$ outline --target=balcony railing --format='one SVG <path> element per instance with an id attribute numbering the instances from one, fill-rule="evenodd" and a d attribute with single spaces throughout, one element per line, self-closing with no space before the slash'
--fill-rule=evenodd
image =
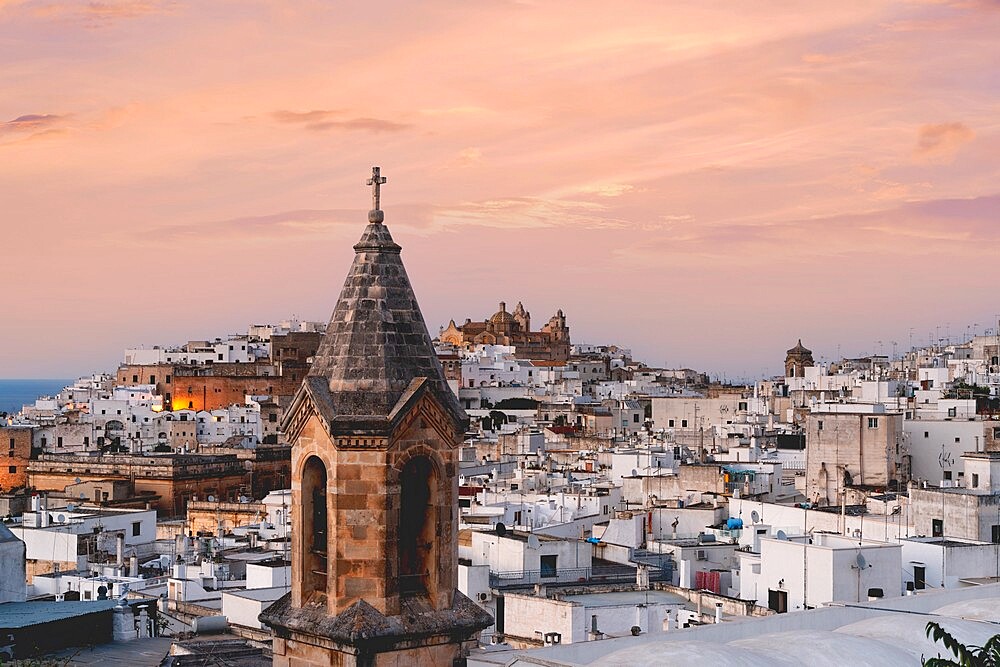
<path id="1" fill-rule="evenodd" d="M 636 568 L 623 565 L 618 567 L 614 566 L 606 566 L 582 568 L 565 568 L 538 570 L 490 572 L 490 588 L 501 589 L 525 587 L 537 584 L 571 584 L 632 583 L 636 582 Z M 650 568 L 650 581 L 659 581 L 668 571 L 664 568 Z"/>

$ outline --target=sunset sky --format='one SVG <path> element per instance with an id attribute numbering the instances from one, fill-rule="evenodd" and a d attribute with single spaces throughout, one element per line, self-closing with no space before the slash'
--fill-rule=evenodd
<path id="1" fill-rule="evenodd" d="M 651 365 L 685 366 L 733 377 L 779 372 L 786 350 L 799 338 L 821 358 L 885 351 L 942 336 L 995 326 L 1000 308 L 1000 3 L 981 1 L 696 2 L 314 1 L 0 0 L 0 377 L 64 377 L 116 368 L 124 348 L 245 332 L 247 324 L 288 318 L 328 320 L 366 220 L 371 194 L 363 183 L 376 163 L 387 177 L 382 203 L 432 334 L 449 319 L 487 318 L 501 301 L 522 302 L 539 324 L 562 307 L 576 342 L 617 342 Z"/>

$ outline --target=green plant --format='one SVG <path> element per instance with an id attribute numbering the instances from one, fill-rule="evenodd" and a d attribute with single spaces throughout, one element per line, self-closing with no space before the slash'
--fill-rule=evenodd
<path id="1" fill-rule="evenodd" d="M 926 635 L 936 643 L 940 643 L 953 654 L 955 658 L 944 658 L 940 656 L 934 658 L 922 659 L 922 664 L 926 667 L 944 667 L 948 666 L 971 667 L 1000 667 L 1000 634 L 992 636 L 983 646 L 967 645 L 963 644 L 936 622 L 928 622 L 926 626 Z"/>

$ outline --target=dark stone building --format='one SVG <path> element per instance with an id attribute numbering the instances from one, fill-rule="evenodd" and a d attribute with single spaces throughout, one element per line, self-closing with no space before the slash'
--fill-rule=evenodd
<path id="1" fill-rule="evenodd" d="M 274 632 L 273 662 L 278 667 L 333 665 L 452 665 L 462 659 L 480 631 L 492 623 L 491 616 L 457 590 L 457 453 L 469 421 L 446 382 L 400 257 L 400 248 L 390 235 L 377 204 L 378 172 L 374 172 L 376 203 L 360 241 L 354 247 L 356 256 L 314 361 L 284 420 L 284 430 L 292 445 L 292 591 L 259 616 Z"/>
<path id="2" fill-rule="evenodd" d="M 812 351 L 804 347 L 799 338 L 797 345 L 787 351 L 785 362 L 785 373 L 786 377 L 804 377 L 804 368 L 814 366 Z"/>

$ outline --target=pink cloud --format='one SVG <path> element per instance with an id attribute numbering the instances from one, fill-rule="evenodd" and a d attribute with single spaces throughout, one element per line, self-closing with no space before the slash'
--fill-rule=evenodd
<path id="1" fill-rule="evenodd" d="M 971 129 L 961 122 L 950 122 L 952 123 L 930 124 L 921 126 L 918 132 L 917 144 L 914 150 L 914 157 L 918 162 L 935 163 L 944 163 L 951 162 L 961 147 L 973 139 L 975 134 Z"/>

